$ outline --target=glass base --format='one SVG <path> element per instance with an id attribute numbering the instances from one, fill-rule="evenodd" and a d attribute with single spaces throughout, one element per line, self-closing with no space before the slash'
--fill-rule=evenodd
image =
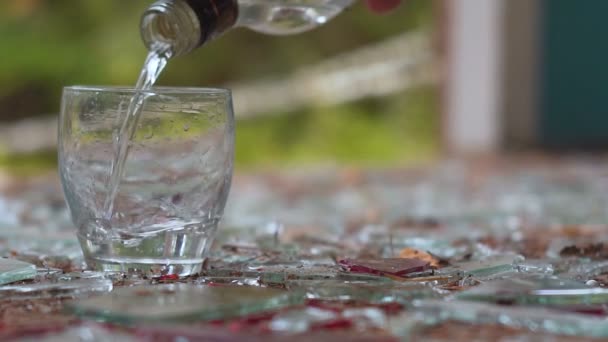
<path id="1" fill-rule="evenodd" d="M 122 258 L 111 258 L 88 257 L 84 259 L 90 268 L 97 271 L 110 272 L 117 272 L 144 276 L 155 277 L 169 275 L 176 275 L 180 277 L 184 277 L 194 275 L 200 273 L 205 259 L 194 259 L 190 260 L 178 259 L 144 259 Z"/>
<path id="2" fill-rule="evenodd" d="M 208 250 L 212 243 L 217 226 L 217 221 L 207 225 L 202 223 L 157 231 L 136 234 L 115 229 L 105 229 L 104 234 L 99 234 L 102 228 L 96 228 L 91 232 L 91 226 L 85 234 L 79 233 L 78 237 L 87 265 L 94 270 L 109 272 L 121 272 L 149 276 L 159 276 L 168 275 L 189 276 L 200 272 Z"/>

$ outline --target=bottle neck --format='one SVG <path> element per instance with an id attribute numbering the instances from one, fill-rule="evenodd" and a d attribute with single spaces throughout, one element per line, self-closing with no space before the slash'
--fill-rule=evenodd
<path id="1" fill-rule="evenodd" d="M 142 16 L 141 25 L 141 33 L 144 43 L 148 49 L 157 51 L 171 57 L 185 54 L 218 36 L 236 24 L 238 13 L 238 7 L 237 0 L 159 0 L 147 9 Z"/>

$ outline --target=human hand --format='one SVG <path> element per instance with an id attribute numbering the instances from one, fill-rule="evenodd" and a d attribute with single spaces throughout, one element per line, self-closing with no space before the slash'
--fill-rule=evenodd
<path id="1" fill-rule="evenodd" d="M 398 7 L 402 0 L 366 0 L 366 2 L 369 8 L 373 11 L 377 13 L 385 13 L 390 11 Z"/>

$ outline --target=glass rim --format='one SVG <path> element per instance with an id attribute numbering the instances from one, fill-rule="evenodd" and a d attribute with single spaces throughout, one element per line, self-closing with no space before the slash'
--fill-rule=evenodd
<path id="1" fill-rule="evenodd" d="M 143 90 L 138 90 L 131 86 L 115 86 L 93 85 L 74 85 L 72 86 L 65 86 L 62 90 L 72 92 L 76 91 L 81 92 L 92 92 L 115 93 L 129 93 L 133 94 L 137 93 L 162 95 L 165 94 L 195 94 L 218 95 L 222 95 L 231 96 L 231 90 L 227 88 L 205 87 L 180 87 L 176 86 L 172 87 L 166 86 L 152 87 L 151 89 Z"/>

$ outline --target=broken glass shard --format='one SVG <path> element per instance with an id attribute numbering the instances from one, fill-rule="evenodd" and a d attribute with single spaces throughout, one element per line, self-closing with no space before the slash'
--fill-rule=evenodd
<path id="1" fill-rule="evenodd" d="M 62 298 L 76 298 L 85 297 L 90 295 L 108 292 L 112 290 L 113 285 L 111 280 L 91 279 L 85 279 L 81 280 L 52 282 L 17 285 L 0 286 L 0 299 L 19 299 Z"/>
<path id="2" fill-rule="evenodd" d="M 332 280 L 325 280 L 323 281 L 291 281 L 287 283 L 289 289 L 303 291 L 306 295 L 306 299 L 311 299 L 329 301 L 353 301 L 363 303 L 387 303 L 391 302 L 402 303 L 408 303 L 415 299 L 439 297 L 439 293 L 428 286 L 415 283 L 385 282 L 350 281 Z"/>
<path id="3" fill-rule="evenodd" d="M 329 321 L 337 319 L 339 315 L 334 312 L 313 307 L 307 307 L 307 308 L 296 310 L 290 310 L 275 316 L 269 324 L 269 328 L 274 331 L 289 333 L 299 333 L 307 331 L 315 324 Z"/>
<path id="4" fill-rule="evenodd" d="M 69 309 L 81 317 L 102 321 L 126 324 L 141 322 L 166 322 L 221 319 L 245 315 L 277 309 L 303 302 L 303 297 L 300 293 L 283 291 L 275 289 L 245 286 L 199 286 L 183 284 L 171 284 L 167 285 L 120 288 L 107 295 L 68 303 Z"/>
<path id="5" fill-rule="evenodd" d="M 504 255 L 494 255 L 486 257 L 480 260 L 476 260 L 463 262 L 457 262 L 448 267 L 439 270 L 438 272 L 442 274 L 456 272 L 461 273 L 465 276 L 472 276 L 478 278 L 485 278 L 487 279 L 503 275 L 509 274 L 509 272 L 515 272 L 515 263 L 523 260 L 523 257 L 513 254 L 508 254 Z"/>
<path id="6" fill-rule="evenodd" d="M 11 259 L 2 258 L 0 261 L 0 285 L 6 284 L 23 280 L 35 278 L 37 271 L 35 265 L 20 261 Z"/>
<path id="7" fill-rule="evenodd" d="M 514 263 L 514 267 L 517 272 L 529 274 L 534 274 L 551 275 L 555 273 L 556 271 L 552 261 L 544 260 L 519 260 Z"/>
<path id="8" fill-rule="evenodd" d="M 603 304 L 608 303 L 608 289 L 596 287 L 590 287 L 580 282 L 552 277 L 529 277 L 527 278 L 513 278 L 490 282 L 485 283 L 456 295 L 456 298 L 463 300 L 486 301 L 501 304 L 511 304 L 528 305 L 532 304 L 541 305 L 562 305 Z"/>
<path id="9" fill-rule="evenodd" d="M 447 320 L 451 320 L 476 324 L 496 324 L 521 329 L 525 329 L 536 332 L 543 332 L 561 335 L 596 337 L 608 337 L 608 321 L 603 318 L 579 314 L 561 312 L 544 308 L 528 307 L 513 307 L 484 303 L 460 301 L 421 300 L 413 302 L 413 309 L 425 314 L 425 321 L 436 323 Z M 392 322 L 394 326 L 400 322 Z"/>
<path id="10" fill-rule="evenodd" d="M 391 258 L 387 258 L 383 259 L 371 259 L 367 260 L 363 259 L 348 259 L 340 260 L 339 264 L 349 272 L 358 273 L 363 273 L 379 275 L 383 275 L 404 276 L 411 273 L 422 272 L 429 269 L 430 265 L 428 261 L 417 259 Z"/>
<path id="11" fill-rule="evenodd" d="M 264 265 L 260 264 L 253 265 L 247 264 L 232 268 L 218 268 L 206 270 L 204 274 L 205 278 L 231 278 L 240 279 L 245 278 L 254 279 L 258 279 L 260 284 L 270 286 L 284 286 L 287 281 L 298 280 L 323 280 L 338 279 L 355 281 L 359 280 L 364 281 L 387 281 L 386 278 L 370 274 L 341 272 L 339 267 L 335 265 L 330 266 L 326 265 L 312 265 L 306 266 L 299 263 L 284 263 L 282 264 L 274 264 Z"/>
<path id="12" fill-rule="evenodd" d="M 103 327 L 91 324 L 87 324 L 81 326 L 71 327 L 60 332 L 56 332 L 47 334 L 34 336 L 30 338 L 20 339 L 19 342 L 118 342 L 133 342 L 140 341 L 140 339 L 127 333 L 115 330 L 107 329 Z"/>

